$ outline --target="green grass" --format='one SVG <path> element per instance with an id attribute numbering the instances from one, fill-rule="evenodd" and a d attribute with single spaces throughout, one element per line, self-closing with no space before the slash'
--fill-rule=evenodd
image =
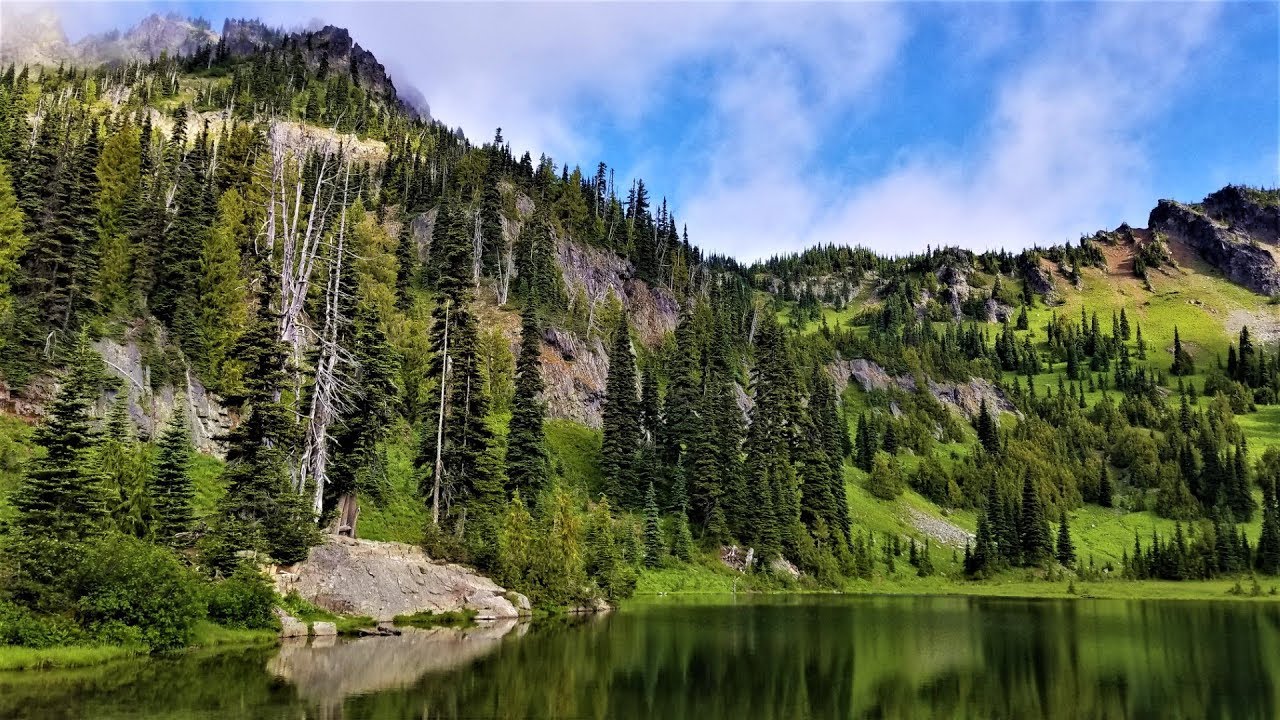
<path id="1" fill-rule="evenodd" d="M 190 648 L 204 648 L 222 646 L 243 646 L 275 644 L 279 638 L 278 632 L 273 630 L 228 628 L 209 621 L 202 621 L 196 627 Z"/>
<path id="2" fill-rule="evenodd" d="M 569 420 L 549 420 L 545 426 L 547 444 L 554 470 L 562 476 L 571 486 L 584 487 L 594 493 L 602 487 L 603 479 L 600 463 L 601 432 Z"/>
<path id="3" fill-rule="evenodd" d="M 427 505 L 418 494 L 418 481 L 414 466 L 416 451 L 414 433 L 405 423 L 397 426 L 392 435 L 383 445 L 386 475 L 386 493 L 379 504 L 366 497 L 360 498 L 360 513 L 356 528 L 358 537 L 372 540 L 398 542 L 419 545 L 423 542 L 426 525 L 429 517 Z"/>
<path id="4" fill-rule="evenodd" d="M 144 652 L 136 648 L 100 645 L 86 646 L 77 645 L 46 648 L 32 648 L 0 645 L 0 671 L 83 667 L 135 656 Z"/>
<path id="5" fill-rule="evenodd" d="M 339 615 L 319 608 L 294 593 L 291 593 L 280 602 L 281 607 L 292 616 L 309 625 L 316 622 L 330 622 L 335 624 L 338 634 L 347 635 L 357 634 L 362 630 L 376 627 L 377 623 L 372 617 Z"/>
<path id="6" fill-rule="evenodd" d="M 449 611 L 436 613 L 429 611 L 398 615 L 393 618 L 393 623 L 398 626 L 421 628 L 426 629 L 436 627 L 469 627 L 474 625 L 477 612 L 471 608 L 459 611 Z"/>

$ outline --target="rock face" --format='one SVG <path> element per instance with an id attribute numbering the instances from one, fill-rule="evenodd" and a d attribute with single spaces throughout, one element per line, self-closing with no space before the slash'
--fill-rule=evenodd
<path id="1" fill-rule="evenodd" d="M 201 382 L 188 370 L 181 379 L 183 385 L 176 387 L 172 384 L 154 385 L 151 380 L 151 368 L 146 364 L 141 348 L 132 340 L 123 344 L 104 338 L 93 343 L 93 347 L 103 358 L 109 374 L 123 380 L 123 391 L 127 393 L 129 414 L 143 436 L 156 436 L 178 412 L 184 413 L 195 447 L 201 451 L 221 457 L 225 452 L 222 439 L 234 426 L 235 418 Z M 108 393 L 99 401 L 98 416 L 105 416 L 115 399 L 115 393 Z"/>
<path id="2" fill-rule="evenodd" d="M 964 382 L 944 382 L 928 381 L 927 390 L 939 401 L 955 409 L 970 419 L 976 417 L 984 400 L 991 407 L 1002 411 L 1020 414 L 1006 396 L 988 380 L 980 378 L 972 378 Z M 908 376 L 893 376 L 876 363 L 860 358 L 851 360 L 838 360 L 828 365 L 826 369 L 833 380 L 838 392 L 842 394 L 849 382 L 856 382 L 866 391 L 881 391 L 894 388 L 907 392 L 914 392 L 918 389 L 915 379 Z"/>
<path id="3" fill-rule="evenodd" d="M 545 330 L 541 356 L 545 398 L 550 417 L 571 420 L 593 428 L 601 428 L 608 367 L 607 352 L 598 338 L 586 344 L 574 334 L 553 328 Z"/>
<path id="4" fill-rule="evenodd" d="M 74 44 L 68 42 L 60 19 L 55 13 L 44 11 L 27 12 L 15 10 L 5 13 L 0 40 L 0 60 L 4 63 L 56 65 L 62 62 L 93 64 L 124 60 L 152 59 L 164 53 L 170 56 L 194 54 L 200 47 L 216 43 L 218 38 L 205 21 L 189 19 L 175 14 L 151 14 L 128 30 L 89 35 Z"/>
<path id="5" fill-rule="evenodd" d="M 295 592 L 312 604 L 334 613 L 369 616 L 380 622 L 390 621 L 397 615 L 427 611 L 442 612 L 470 609 L 476 611 L 478 619 L 515 618 L 527 613 L 528 601 L 517 593 L 508 592 L 490 580 L 461 565 L 435 563 L 418 548 L 400 543 L 384 543 L 330 535 L 325 543 L 312 549 L 307 560 L 296 565 L 279 568 L 275 575 L 276 588 L 283 595 Z"/>
<path id="6" fill-rule="evenodd" d="M 557 259 L 569 298 L 582 297 L 598 311 L 612 292 L 621 302 L 638 341 L 650 347 L 675 330 L 680 310 L 676 299 L 666 288 L 654 287 L 633 276 L 633 268 L 630 262 L 612 253 L 574 242 L 557 239 Z M 600 428 L 608 365 L 607 351 L 599 338 L 582 339 L 573 333 L 552 328 L 545 334 L 542 355 L 545 392 L 550 417 L 573 420 L 594 428 Z"/>
<path id="7" fill-rule="evenodd" d="M 1243 232 L 1256 240 L 1271 244 L 1280 244 L 1280 198 L 1275 190 L 1269 193 L 1231 185 L 1207 196 L 1201 204 L 1206 214 L 1236 230 Z"/>
<path id="8" fill-rule="evenodd" d="M 1239 198 L 1229 199 L 1225 198 L 1213 204 L 1229 221 L 1218 220 L 1199 209 L 1170 200 L 1161 200 L 1149 216 L 1150 230 L 1181 242 L 1193 249 L 1207 262 L 1220 270 L 1231 280 L 1255 292 L 1266 295 L 1280 295 L 1280 270 L 1272 253 L 1245 230 L 1267 224 L 1269 215 L 1258 205 Z M 1275 237 L 1275 229 L 1263 236 Z"/>

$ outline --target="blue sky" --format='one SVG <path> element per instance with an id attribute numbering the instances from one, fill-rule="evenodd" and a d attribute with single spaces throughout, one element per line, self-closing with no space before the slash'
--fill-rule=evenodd
<path id="1" fill-rule="evenodd" d="M 822 242 L 861 244 L 892 253 L 951 243 L 978 249 L 1056 243 L 1124 221 L 1143 226 L 1157 197 L 1197 200 L 1227 182 L 1280 185 L 1280 16 L 1277 3 L 861 4 L 783 5 L 232 3 L 140 3 L 60 6 L 69 36 L 131 24 L 156 9 L 205 16 L 218 29 L 224 16 L 258 17 L 293 28 L 321 21 L 345 26 L 389 67 L 398 83 L 415 85 L 429 101 L 434 116 L 482 141 L 499 125 L 513 145 L 588 168 L 601 159 L 616 167 L 619 183 L 638 174 L 689 226 L 691 238 L 701 246 L 749 260 Z"/>

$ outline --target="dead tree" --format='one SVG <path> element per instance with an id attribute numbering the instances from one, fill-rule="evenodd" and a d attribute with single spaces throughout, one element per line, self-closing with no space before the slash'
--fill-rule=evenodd
<path id="1" fill-rule="evenodd" d="M 332 423 L 346 406 L 346 399 L 352 395 L 352 389 L 344 381 L 340 366 L 353 365 L 350 355 L 339 343 L 339 331 L 346 321 L 342 316 L 343 268 L 346 253 L 345 236 L 350 167 L 348 162 L 344 176 L 341 215 L 336 240 L 329 262 L 329 273 L 324 302 L 324 320 L 317 338 L 319 357 L 316 364 L 302 452 L 294 481 L 295 491 L 305 493 L 309 485 L 313 488 L 312 507 L 318 519 L 323 509 L 323 499 L 327 476 L 329 429 Z"/>

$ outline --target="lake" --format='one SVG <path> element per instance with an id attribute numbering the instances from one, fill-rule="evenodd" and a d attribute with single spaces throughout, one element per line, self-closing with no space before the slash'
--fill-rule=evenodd
<path id="1" fill-rule="evenodd" d="M 400 637 L 301 643 L 269 648 L 205 651 L 69 671 L 0 674 L 0 718 L 28 718 L 658 718 L 730 719 L 817 718 L 1280 718 L 1280 604 L 1267 602 L 1049 601 L 978 598 L 800 596 L 636 601 L 609 615 L 526 624 L 506 623 L 468 629 L 409 632 Z"/>

